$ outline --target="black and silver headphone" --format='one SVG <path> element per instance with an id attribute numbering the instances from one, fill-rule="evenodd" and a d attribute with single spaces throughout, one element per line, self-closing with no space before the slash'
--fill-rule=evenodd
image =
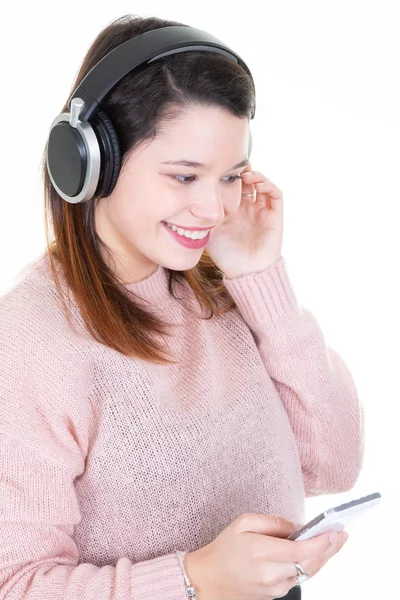
<path id="1" fill-rule="evenodd" d="M 68 202 L 74 204 L 89 200 L 96 196 L 107 197 L 115 187 L 120 168 L 120 154 L 118 137 L 110 120 L 101 108 L 101 102 L 105 95 L 127 74 L 139 65 L 152 62 L 168 55 L 189 51 L 209 51 L 224 55 L 242 66 L 254 83 L 250 70 L 240 56 L 215 37 L 204 31 L 184 25 L 160 28 L 146 32 L 128 40 L 111 51 L 94 66 L 71 95 L 68 101 L 69 111 L 58 115 L 51 124 L 47 145 L 47 169 L 53 186 L 59 195 Z M 251 150 L 251 133 L 249 143 L 249 157 Z"/>

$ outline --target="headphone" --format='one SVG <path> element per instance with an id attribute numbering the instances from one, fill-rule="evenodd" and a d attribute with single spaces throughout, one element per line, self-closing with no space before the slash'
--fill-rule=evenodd
<path id="1" fill-rule="evenodd" d="M 69 112 L 60 113 L 51 124 L 47 142 L 47 170 L 54 188 L 61 197 L 68 202 L 74 204 L 90 200 L 94 197 L 105 197 L 111 194 L 117 181 L 121 163 L 118 136 L 111 121 L 101 107 L 101 102 L 105 95 L 128 73 L 143 63 L 149 64 L 168 55 L 189 51 L 206 51 L 222 54 L 242 66 L 255 84 L 250 70 L 240 56 L 218 39 L 206 32 L 186 25 L 160 28 L 146 32 L 128 40 L 112 50 L 97 63 L 87 74 L 68 99 Z M 249 157 L 252 145 L 250 132 L 249 143 Z"/>

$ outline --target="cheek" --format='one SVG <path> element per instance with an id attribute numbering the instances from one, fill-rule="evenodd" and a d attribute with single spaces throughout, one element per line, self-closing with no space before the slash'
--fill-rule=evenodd
<path id="1" fill-rule="evenodd" d="M 138 199 L 131 196 L 126 195 L 123 199 L 113 205 L 110 209 L 110 217 L 116 230 L 124 237 L 129 239 L 130 241 L 134 239 L 149 226 L 149 219 L 146 210 L 146 205 L 142 202 L 138 202 Z"/>
<path id="2" fill-rule="evenodd" d="M 231 190 L 225 193 L 225 200 L 224 204 L 226 212 L 230 214 L 236 212 L 240 205 L 242 200 L 241 193 L 241 187 L 237 186 L 234 190 Z"/>
<path id="3" fill-rule="evenodd" d="M 145 196 L 138 198 L 132 198 L 127 202 L 121 202 L 115 209 L 113 217 L 114 227 L 125 241 L 131 245 L 140 248 L 147 248 L 150 242 L 153 245 L 155 236 L 164 235 L 161 231 L 163 227 L 161 221 L 166 220 L 174 215 L 173 208 L 170 213 L 167 206 L 157 198 L 146 201 Z"/>
<path id="4" fill-rule="evenodd" d="M 167 185 L 158 195 L 154 203 L 153 207 L 149 207 L 149 211 L 153 216 L 155 220 L 162 221 L 175 218 L 186 212 L 190 206 L 191 201 L 191 197 L 188 190 L 182 189 L 169 189 Z"/>

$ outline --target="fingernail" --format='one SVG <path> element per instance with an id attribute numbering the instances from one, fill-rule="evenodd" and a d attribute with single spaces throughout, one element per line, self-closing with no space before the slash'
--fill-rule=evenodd
<path id="1" fill-rule="evenodd" d="M 335 543 L 338 537 L 338 536 L 337 532 L 331 532 L 329 535 L 329 540 L 331 544 Z"/>
<path id="2" fill-rule="evenodd" d="M 253 173 L 251 171 L 247 171 L 242 174 L 244 176 L 251 176 Z"/>
<path id="3" fill-rule="evenodd" d="M 344 537 L 344 543 L 348 540 L 349 536 L 347 532 L 345 532 L 343 533 Z"/>

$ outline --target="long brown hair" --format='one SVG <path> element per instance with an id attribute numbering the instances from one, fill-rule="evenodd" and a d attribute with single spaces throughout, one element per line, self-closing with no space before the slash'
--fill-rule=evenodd
<path id="1" fill-rule="evenodd" d="M 100 247 L 109 250 L 97 234 L 94 225 L 94 210 L 99 198 L 76 204 L 67 203 L 54 189 L 47 171 L 47 142 L 42 159 L 42 175 L 44 182 L 46 245 L 53 277 L 70 325 L 71 320 L 58 277 L 58 270 L 61 266 L 62 276 L 72 291 L 87 329 L 95 339 L 127 356 L 139 357 L 151 362 L 163 364 L 176 362 L 167 357 L 154 335 L 170 335 L 167 324 L 134 301 L 101 256 Z M 129 154 L 138 143 L 155 137 L 157 128 L 164 119 L 171 118 L 176 110 L 194 102 L 227 108 L 234 116 L 253 118 L 255 107 L 255 91 L 252 81 L 242 67 L 222 55 L 208 52 L 191 51 L 164 57 L 149 65 L 143 65 L 125 76 L 103 99 L 102 108 L 111 120 L 119 137 L 122 168 Z M 233 309 L 235 304 L 222 282 L 222 274 L 205 250 L 196 266 L 186 271 L 168 270 L 168 292 L 174 296 L 173 282 L 183 280 L 190 286 L 200 306 L 210 311 L 208 319 Z M 109 52 L 122 43 L 142 33 L 158 28 L 183 24 L 154 17 L 145 18 L 127 14 L 114 20 L 101 31 L 89 49 L 71 89 L 71 93 L 93 66 Z M 69 111 L 67 101 L 60 112 Z M 54 236 L 50 240 L 50 228 Z"/>

